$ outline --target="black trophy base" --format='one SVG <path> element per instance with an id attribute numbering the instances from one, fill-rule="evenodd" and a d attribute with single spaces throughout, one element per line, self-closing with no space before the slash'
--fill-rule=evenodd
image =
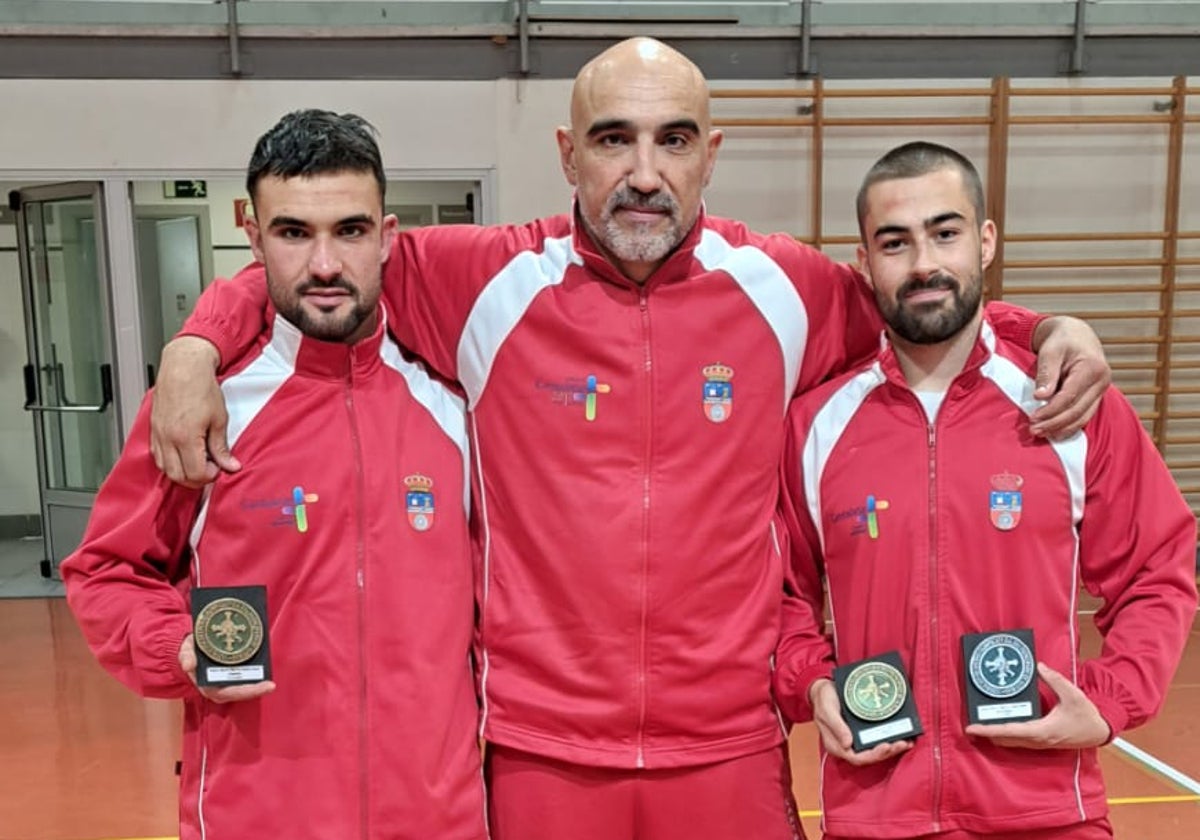
<path id="1" fill-rule="evenodd" d="M 898 651 L 891 651 L 880 655 L 847 664 L 834 669 L 834 681 L 841 704 L 844 719 L 852 733 L 854 752 L 863 752 L 881 744 L 904 740 L 910 740 L 924 732 L 916 709 L 908 677 Z"/>
<path id="2" fill-rule="evenodd" d="M 995 724 L 1033 720 L 1041 717 L 1041 707 L 1037 681 L 1033 631 L 1029 629 L 1015 629 L 984 633 L 966 634 L 962 637 L 964 693 L 967 705 L 967 719 L 970 724 Z"/>
<path id="3" fill-rule="evenodd" d="M 191 593 L 194 644 L 197 658 L 196 683 L 203 687 L 215 687 L 257 683 L 271 678 L 266 591 L 265 586 L 243 586 L 239 587 L 197 587 Z"/>

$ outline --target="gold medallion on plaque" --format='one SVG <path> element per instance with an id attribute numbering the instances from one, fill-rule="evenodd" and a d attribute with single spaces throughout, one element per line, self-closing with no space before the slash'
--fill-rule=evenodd
<path id="1" fill-rule="evenodd" d="M 857 667 L 847 676 L 844 684 L 843 695 L 846 706 L 854 715 L 865 721 L 882 721 L 894 715 L 902 708 L 907 695 L 906 679 L 901 671 L 886 662 L 870 660 Z"/>
<path id="2" fill-rule="evenodd" d="M 237 665 L 252 659 L 262 645 L 264 634 L 263 619 L 252 605 L 238 598 L 225 597 L 219 598 L 204 606 L 195 619 L 195 638 L 197 646 L 205 655 L 215 662 L 227 665 Z"/>

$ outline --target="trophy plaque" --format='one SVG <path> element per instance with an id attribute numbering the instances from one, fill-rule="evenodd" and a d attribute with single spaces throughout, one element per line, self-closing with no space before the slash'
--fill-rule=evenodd
<path id="1" fill-rule="evenodd" d="M 238 587 L 202 587 L 193 589 L 191 595 L 194 640 L 197 658 L 196 682 L 200 686 L 220 686 L 253 683 L 271 679 L 266 602 L 265 586 L 242 586 Z"/>
<path id="2" fill-rule="evenodd" d="M 893 651 L 841 666 L 834 670 L 834 681 L 841 703 L 844 719 L 852 732 L 854 752 L 861 752 L 883 743 L 911 739 L 923 732 L 903 664 L 898 652 Z"/>
<path id="3" fill-rule="evenodd" d="M 1036 676 L 1036 661 L 1031 628 L 984 633 L 965 634 L 962 638 L 965 692 L 969 724 L 1001 723 L 1031 720 L 1042 716 Z"/>

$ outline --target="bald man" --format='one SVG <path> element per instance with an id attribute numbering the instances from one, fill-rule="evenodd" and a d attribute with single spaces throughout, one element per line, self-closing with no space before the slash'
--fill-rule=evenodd
<path id="1" fill-rule="evenodd" d="M 791 400 L 874 349 L 883 324 L 865 285 L 854 272 L 785 235 L 763 236 L 705 213 L 701 203 L 722 139 L 711 127 L 705 78 L 688 59 L 657 41 L 637 37 L 609 49 L 582 69 L 573 92 L 570 127 L 557 130 L 563 172 L 577 191 L 573 213 L 517 226 L 427 228 L 402 234 L 385 268 L 384 295 L 397 313 L 397 339 L 466 391 L 471 415 L 478 620 L 477 667 L 493 836 L 499 840 L 787 840 L 802 836 L 790 789 L 784 725 L 769 689 L 781 607 L 782 563 L 773 521 L 785 411 Z M 165 351 L 156 406 L 161 464 L 176 479 L 203 480 L 216 469 L 204 464 L 204 438 L 220 467 L 238 468 L 223 442 L 223 407 L 195 396 L 218 359 L 210 343 L 191 336 Z M 227 360 L 260 332 L 265 297 L 261 267 L 250 267 L 232 282 L 211 285 L 184 331 L 214 343 Z M 1001 332 L 1026 345 L 1035 318 L 1006 309 L 991 312 Z M 1044 428 L 1077 425 L 1088 409 L 1065 397 L 1071 408 Z M 1105 367 L 1098 353 L 1072 364 L 1077 374 Z M 1082 394 L 1084 376 L 1064 382 L 1064 390 Z"/>

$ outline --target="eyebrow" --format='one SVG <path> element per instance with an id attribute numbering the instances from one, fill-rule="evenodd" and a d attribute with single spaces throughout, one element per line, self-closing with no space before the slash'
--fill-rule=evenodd
<path id="1" fill-rule="evenodd" d="M 632 121 L 621 119 L 609 119 L 595 122 L 589 127 L 586 136 L 590 138 L 612 130 L 633 131 L 635 127 Z M 656 128 L 657 132 L 686 130 L 696 134 L 700 133 L 700 126 L 695 120 L 688 118 L 681 118 L 666 123 Z"/>
<path id="2" fill-rule="evenodd" d="M 273 228 L 278 227 L 307 227 L 312 226 L 310 222 L 298 218 L 286 216 L 277 216 L 272 218 L 269 227 Z M 335 226 L 342 226 L 354 224 L 362 224 L 373 225 L 375 220 L 368 214 L 357 214 L 340 219 L 335 222 Z"/>
<path id="3" fill-rule="evenodd" d="M 966 216 L 956 211 L 948 211 L 924 220 L 922 227 L 927 228 L 933 228 L 951 221 L 966 221 Z M 875 230 L 872 235 L 873 239 L 882 236 L 901 234 L 907 232 L 909 228 L 901 225 L 884 225 Z"/>

